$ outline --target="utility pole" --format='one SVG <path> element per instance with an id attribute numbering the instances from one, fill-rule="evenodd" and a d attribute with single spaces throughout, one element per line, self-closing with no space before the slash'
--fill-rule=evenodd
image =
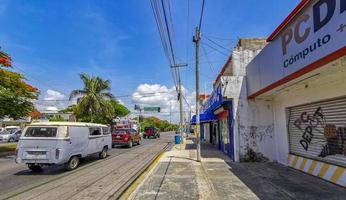
<path id="1" fill-rule="evenodd" d="M 138 119 L 139 123 L 139 134 L 141 131 L 140 119 L 141 113 L 141 107 L 139 110 L 140 114 L 139 112 L 139 121 Z"/>
<path id="2" fill-rule="evenodd" d="M 201 161 L 200 148 L 200 123 L 199 106 L 200 108 L 199 101 L 199 50 L 200 36 L 200 32 L 199 27 L 196 27 L 196 30 L 195 35 L 193 38 L 193 42 L 195 43 L 196 51 L 196 73 L 196 127 L 197 153 L 197 161 L 199 162 Z"/>
<path id="3" fill-rule="evenodd" d="M 172 106 L 171 108 L 172 104 L 171 106 L 171 100 L 170 102 L 170 125 L 172 122 L 171 123 L 172 115 Z"/>
<path id="4" fill-rule="evenodd" d="M 180 129 L 179 133 L 180 132 L 181 143 L 183 143 L 183 112 L 182 95 L 182 88 L 181 83 L 180 72 L 179 68 L 181 67 L 185 67 L 188 65 L 186 64 L 177 64 L 173 66 L 170 67 L 174 68 L 178 68 L 178 98 L 179 102 L 180 116 L 180 123 L 179 125 Z"/>

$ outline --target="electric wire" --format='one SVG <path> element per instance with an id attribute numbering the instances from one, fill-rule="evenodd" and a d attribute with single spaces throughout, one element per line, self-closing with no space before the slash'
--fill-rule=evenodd
<path id="1" fill-rule="evenodd" d="M 223 46 L 209 38 L 205 36 L 203 37 L 205 38 L 212 43 L 217 46 L 227 51 L 229 51 L 231 50 Z"/>
<path id="2" fill-rule="evenodd" d="M 230 55 L 226 53 L 221 51 L 218 49 L 207 43 L 201 42 L 202 45 L 205 45 L 219 53 L 228 57 Z"/>

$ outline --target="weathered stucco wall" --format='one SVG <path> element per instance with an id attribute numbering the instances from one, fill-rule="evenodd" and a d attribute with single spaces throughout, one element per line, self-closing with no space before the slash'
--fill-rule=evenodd
<path id="1" fill-rule="evenodd" d="M 247 146 L 244 141 L 251 143 L 249 140 L 252 140 L 251 134 L 254 133 L 262 132 L 263 127 L 251 128 L 254 132 L 249 132 L 250 128 L 252 124 L 246 120 L 249 119 L 247 98 L 246 79 L 245 80 L 246 72 L 246 67 L 249 62 L 258 54 L 265 44 L 265 40 L 255 39 L 244 39 L 239 41 L 238 45 L 233 49 L 232 56 L 232 61 L 228 67 L 231 68 L 231 73 L 226 75 L 222 76 L 221 81 L 223 85 L 222 91 L 223 93 L 223 97 L 233 100 L 233 109 L 234 131 L 234 139 L 235 161 L 239 161 L 240 155 L 244 154 L 244 147 Z M 256 135 L 256 139 L 251 144 L 256 144 L 257 136 Z M 261 141 L 265 138 L 261 137 L 258 137 Z M 263 148 L 259 147 L 261 149 Z"/>

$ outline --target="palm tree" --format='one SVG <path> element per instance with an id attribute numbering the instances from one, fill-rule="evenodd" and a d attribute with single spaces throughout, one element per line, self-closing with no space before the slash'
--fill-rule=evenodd
<path id="1" fill-rule="evenodd" d="M 77 103 L 77 107 L 78 113 L 76 113 L 76 116 L 89 118 L 92 123 L 94 119 L 97 115 L 104 115 L 108 112 L 108 108 L 106 100 L 109 99 L 114 99 L 114 96 L 109 92 L 110 90 L 111 84 L 109 80 L 103 80 L 102 78 L 95 76 L 91 77 L 83 72 L 80 77 L 84 84 L 84 88 L 82 89 L 73 90 L 70 95 L 70 100 L 76 97 L 80 97 Z"/>

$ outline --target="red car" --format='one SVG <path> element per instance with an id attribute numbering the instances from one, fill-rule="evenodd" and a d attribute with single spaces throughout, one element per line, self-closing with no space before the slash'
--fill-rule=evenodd
<path id="1" fill-rule="evenodd" d="M 114 145 L 125 145 L 130 148 L 135 144 L 139 145 L 140 143 L 141 138 L 138 132 L 134 129 L 116 129 L 112 134 L 112 145 L 114 148 Z"/>
<path id="2" fill-rule="evenodd" d="M 144 130 L 143 138 L 145 139 L 148 138 L 148 139 L 151 138 L 160 138 L 160 133 L 158 128 L 154 127 L 150 126 L 152 127 L 146 127 Z"/>

